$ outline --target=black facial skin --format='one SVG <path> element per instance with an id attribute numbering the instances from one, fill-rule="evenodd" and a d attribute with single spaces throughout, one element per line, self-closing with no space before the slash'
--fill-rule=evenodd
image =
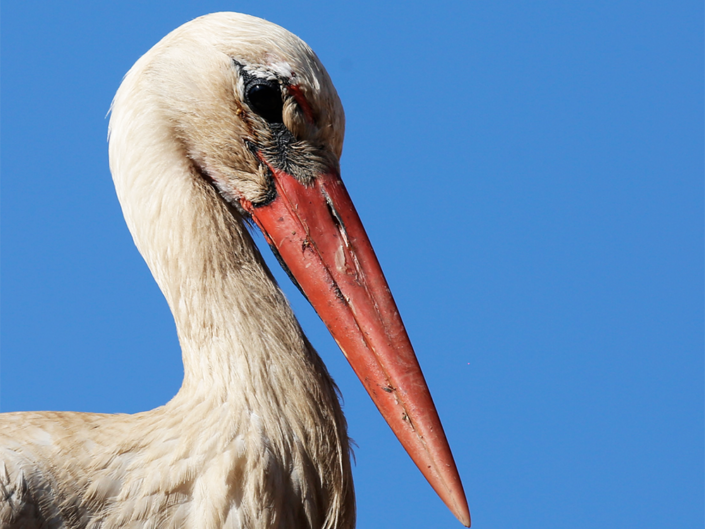
<path id="1" fill-rule="evenodd" d="M 270 168 L 284 172 L 292 176 L 305 185 L 311 184 L 317 175 L 333 170 L 337 171 L 337 161 L 328 161 L 331 155 L 326 155 L 325 146 L 313 144 L 309 141 L 297 139 L 283 122 L 284 103 L 293 98 L 287 90 L 289 79 L 283 79 L 272 73 L 266 78 L 256 76 L 246 70 L 245 65 L 234 59 L 233 62 L 244 85 L 243 96 L 243 110 L 251 110 L 243 114 L 242 118 L 249 122 L 252 137 L 244 139 L 246 146 L 266 172 L 271 183 L 266 193 L 266 198 L 253 206 L 258 207 L 268 204 L 276 197 L 276 190 Z"/>

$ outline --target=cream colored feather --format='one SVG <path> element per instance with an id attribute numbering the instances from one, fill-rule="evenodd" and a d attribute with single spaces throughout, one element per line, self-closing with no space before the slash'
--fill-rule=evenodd
<path id="1" fill-rule="evenodd" d="M 183 354 L 185 376 L 181 391 L 165 406 L 132 416 L 54 412 L 0 414 L 0 528 L 352 528 L 355 520 L 347 434 L 334 383 L 301 330 L 287 302 L 258 253 L 239 211 L 224 200 L 199 171 L 237 188 L 251 201 L 263 193 L 263 175 L 241 139 L 247 132 L 238 116 L 243 86 L 233 66 L 234 59 L 258 75 L 293 75 L 320 117 L 315 127 L 284 108 L 286 122 L 300 136 L 324 146 L 334 164 L 342 151 L 344 115 L 334 87 L 314 53 L 298 38 L 276 25 L 243 14 L 219 13 L 196 19 L 171 33 L 136 63 L 126 77 L 114 100 L 110 125 L 111 168 L 124 215 L 138 247 L 163 292 L 174 315 Z"/>

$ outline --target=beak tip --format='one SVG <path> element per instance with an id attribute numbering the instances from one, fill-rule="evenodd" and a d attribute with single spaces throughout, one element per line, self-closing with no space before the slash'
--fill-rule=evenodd
<path id="1" fill-rule="evenodd" d="M 468 505 L 463 491 L 457 495 L 455 494 L 451 495 L 450 500 L 445 502 L 446 504 L 457 519 L 466 527 L 471 527 L 471 518 Z"/>
<path id="2" fill-rule="evenodd" d="M 471 527 L 471 519 L 468 507 L 465 504 L 465 508 L 459 511 L 454 513 L 456 517 L 460 522 L 462 524 L 466 527 Z"/>

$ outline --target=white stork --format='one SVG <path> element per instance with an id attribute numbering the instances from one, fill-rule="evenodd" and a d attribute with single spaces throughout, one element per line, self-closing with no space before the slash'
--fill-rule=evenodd
<path id="1" fill-rule="evenodd" d="M 344 130 L 344 112 L 330 78 L 312 50 L 296 36 L 264 20 L 231 12 L 203 16 L 173 31 L 133 66 L 115 96 L 110 123 L 110 165 L 123 213 L 136 243 L 173 311 L 183 355 L 185 376 L 180 392 L 166 405 L 145 413 L 115 415 L 61 412 L 6 413 L 0 416 L 0 526 L 4 529 L 103 528 L 352 528 L 355 524 L 355 505 L 346 425 L 331 377 L 306 337 L 248 233 L 248 221 L 258 225 L 281 263 L 321 317 L 391 428 L 438 494 L 462 523 L 470 525 L 468 508 L 456 467 L 418 363 L 375 255 L 338 173 Z"/>

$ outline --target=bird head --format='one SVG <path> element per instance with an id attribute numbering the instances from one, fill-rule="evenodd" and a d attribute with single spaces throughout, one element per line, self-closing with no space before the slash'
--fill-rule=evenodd
<path id="1" fill-rule="evenodd" d="M 338 172 L 343 143 L 345 120 L 342 105 L 330 78 L 314 52 L 299 38 L 280 27 L 260 19 L 232 13 L 221 13 L 200 18 L 175 30 L 156 46 L 159 59 L 150 61 L 146 77 L 150 80 L 148 88 L 169 105 L 164 105 L 163 114 L 173 128 L 173 135 L 183 146 L 184 152 L 206 179 L 215 185 L 224 198 L 239 206 L 241 199 L 256 206 L 270 202 L 276 194 L 271 171 L 284 171 L 305 185 L 310 185 L 319 173 Z"/>

